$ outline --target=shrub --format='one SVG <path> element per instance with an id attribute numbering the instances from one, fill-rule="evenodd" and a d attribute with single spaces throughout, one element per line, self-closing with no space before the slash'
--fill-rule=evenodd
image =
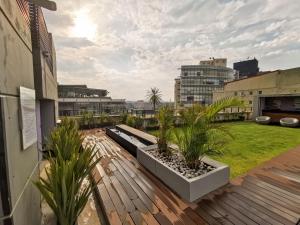
<path id="1" fill-rule="evenodd" d="M 128 115 L 126 119 L 126 125 L 133 127 L 135 127 L 135 119 L 132 115 Z"/>
<path id="2" fill-rule="evenodd" d="M 53 153 L 49 157 L 49 168 L 46 169 L 46 179 L 41 178 L 35 184 L 55 214 L 59 225 L 74 225 L 76 222 L 79 215 L 84 208 L 93 189 L 93 183 L 86 181 L 100 159 L 96 159 L 96 154 L 93 148 L 82 146 L 83 140 L 82 136 L 79 134 L 76 123 L 72 120 L 65 118 L 60 127 L 57 128 L 52 132 L 48 146 L 52 149 Z"/>
<path id="3" fill-rule="evenodd" d="M 164 107 L 161 107 L 156 117 L 158 121 L 159 126 L 159 130 L 157 140 L 158 148 L 160 153 L 163 154 L 170 155 L 171 153 L 168 147 L 168 141 L 170 140 L 171 136 L 171 128 L 172 130 L 174 120 L 173 111 L 170 107 L 166 106 L 162 106 Z"/>
<path id="4" fill-rule="evenodd" d="M 192 168 L 197 168 L 201 161 L 204 156 L 216 153 L 219 153 L 219 149 L 221 145 L 225 143 L 225 139 L 217 139 L 216 134 L 220 132 L 224 135 L 230 135 L 228 131 L 220 124 L 214 123 L 214 120 L 217 114 L 224 109 L 230 107 L 236 107 L 234 106 L 243 107 L 243 102 L 235 98 L 225 98 L 214 103 L 209 106 L 195 106 L 181 113 L 182 119 L 185 126 L 183 127 L 181 132 L 175 132 L 176 141 L 188 165 Z"/>
<path id="5" fill-rule="evenodd" d="M 82 124 L 84 128 L 85 127 L 89 128 L 89 129 L 95 125 L 95 121 L 93 112 L 88 112 L 86 111 L 82 113 L 81 124 L 81 126 Z"/>

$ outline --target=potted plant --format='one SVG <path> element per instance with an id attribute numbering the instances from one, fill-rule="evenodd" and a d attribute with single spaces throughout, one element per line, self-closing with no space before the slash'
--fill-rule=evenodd
<path id="1" fill-rule="evenodd" d="M 61 126 L 55 129 L 51 134 L 48 147 L 52 151 L 49 154 L 49 166 L 46 170 L 46 179 L 41 178 L 35 184 L 41 193 L 47 203 L 53 211 L 56 216 L 58 225 L 75 225 L 78 217 L 84 208 L 93 190 L 94 186 L 88 179 L 96 165 L 100 159 L 96 159 L 94 149 L 86 146 L 82 146 L 83 140 L 82 136 L 79 133 L 75 122 L 66 118 L 62 122 Z"/>
<path id="2" fill-rule="evenodd" d="M 220 133 L 230 135 L 222 125 L 214 122 L 218 112 L 226 108 L 237 106 L 241 107 L 244 104 L 239 100 L 235 98 L 227 98 L 218 101 L 209 106 L 202 106 L 198 105 L 191 108 L 187 109 L 181 113 L 181 117 L 184 124 L 183 128 L 179 131 L 175 131 L 175 139 L 177 146 L 168 146 L 173 153 L 170 157 L 166 157 L 159 153 L 160 151 L 158 145 L 153 145 L 137 150 L 137 160 L 167 185 L 182 197 L 189 201 L 194 201 L 200 198 L 204 195 L 229 182 L 229 168 L 228 166 L 208 158 L 207 155 L 219 153 L 219 147 L 225 142 L 224 138 L 216 138 Z"/>

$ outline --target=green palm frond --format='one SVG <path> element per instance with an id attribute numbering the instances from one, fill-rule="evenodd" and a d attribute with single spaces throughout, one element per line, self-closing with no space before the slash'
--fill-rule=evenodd
<path id="1" fill-rule="evenodd" d="M 224 136 L 228 137 L 232 137 L 229 131 L 225 127 L 220 124 L 214 123 L 214 121 L 218 113 L 223 110 L 230 107 L 244 107 L 243 102 L 236 98 L 226 98 L 218 101 L 207 107 L 198 105 L 194 105 L 193 107 L 186 109 L 181 113 L 181 117 L 184 122 L 185 126 L 181 132 L 177 131 L 175 133 L 175 139 L 186 161 L 190 166 L 194 168 L 198 166 L 201 160 L 205 155 L 220 154 L 221 152 L 221 147 L 229 140 Z"/>
<path id="2" fill-rule="evenodd" d="M 240 99 L 232 97 L 228 97 L 219 100 L 208 106 L 206 108 L 203 114 L 198 116 L 197 120 L 198 119 L 204 116 L 205 116 L 205 118 L 209 120 L 213 120 L 216 116 L 218 113 L 227 108 L 234 107 L 244 107 L 244 103 Z"/>
<path id="3" fill-rule="evenodd" d="M 156 106 L 162 101 L 162 97 L 161 93 L 159 89 L 155 87 L 151 88 L 147 93 L 147 100 L 153 105 L 153 109 L 154 111 L 156 110 Z"/>
<path id="4" fill-rule="evenodd" d="M 165 106 L 161 107 L 157 115 L 156 116 L 159 126 L 159 131 L 158 135 L 157 140 L 158 147 L 160 152 L 164 154 L 170 154 L 170 152 L 168 146 L 168 141 L 170 141 L 172 133 L 171 134 L 172 127 L 173 129 L 174 117 L 174 113 L 172 109 L 168 106 Z"/>

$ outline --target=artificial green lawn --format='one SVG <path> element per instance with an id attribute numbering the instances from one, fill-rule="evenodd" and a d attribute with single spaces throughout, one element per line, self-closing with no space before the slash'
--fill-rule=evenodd
<path id="1" fill-rule="evenodd" d="M 251 122 L 232 122 L 223 124 L 228 127 L 230 132 L 234 137 L 222 148 L 224 154 L 210 157 L 214 159 L 229 165 L 231 170 L 231 178 L 239 176 L 245 173 L 252 168 L 288 150 L 300 145 L 300 128 L 286 128 L 278 126 L 265 125 L 261 125 Z M 158 131 L 153 131 L 151 132 L 154 136 Z"/>

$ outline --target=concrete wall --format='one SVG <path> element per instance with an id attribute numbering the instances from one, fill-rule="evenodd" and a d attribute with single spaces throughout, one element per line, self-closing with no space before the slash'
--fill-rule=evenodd
<path id="1" fill-rule="evenodd" d="M 55 101 L 53 100 L 41 100 L 40 103 L 40 114 L 42 123 L 41 124 L 41 131 L 42 139 L 43 143 L 45 143 L 51 132 L 56 123 L 55 110 Z"/>
<path id="2" fill-rule="evenodd" d="M 4 136 L 9 184 L 10 198 L 12 209 L 16 204 L 16 209 L 12 218 L 15 225 L 22 225 L 27 224 L 36 225 L 40 224 L 40 195 L 37 189 L 33 186 L 32 181 L 36 180 L 39 175 L 38 160 L 37 143 L 22 151 L 22 143 L 19 119 L 19 97 L 3 97 L 2 103 L 3 103 L 4 127 Z"/>
<path id="3" fill-rule="evenodd" d="M 267 96 L 300 95 L 300 68 L 295 68 L 291 69 L 271 72 L 267 74 L 256 76 L 227 83 L 224 87 L 224 90 L 216 91 L 213 94 L 213 101 L 221 99 L 225 97 L 237 97 L 242 99 L 247 107 L 248 110 L 251 110 L 251 117 L 254 118 L 259 115 L 260 109 L 260 104 L 259 97 Z M 226 110 L 234 112 L 238 109 L 234 108 L 231 108 Z"/>
<path id="4" fill-rule="evenodd" d="M 0 0 L 0 91 L 3 107 L 2 111 L 4 126 L 4 139 L 6 159 L 6 163 L 9 187 L 11 208 L 16 207 L 12 219 L 14 225 L 36 225 L 40 224 L 40 195 L 35 187 L 33 187 L 32 181 L 38 177 L 39 171 L 37 166 L 38 160 L 37 145 L 35 144 L 23 151 L 22 148 L 19 114 L 19 86 L 23 86 L 29 88 L 34 89 L 34 81 L 32 55 L 30 31 L 21 14 L 16 1 L 12 0 Z"/>

